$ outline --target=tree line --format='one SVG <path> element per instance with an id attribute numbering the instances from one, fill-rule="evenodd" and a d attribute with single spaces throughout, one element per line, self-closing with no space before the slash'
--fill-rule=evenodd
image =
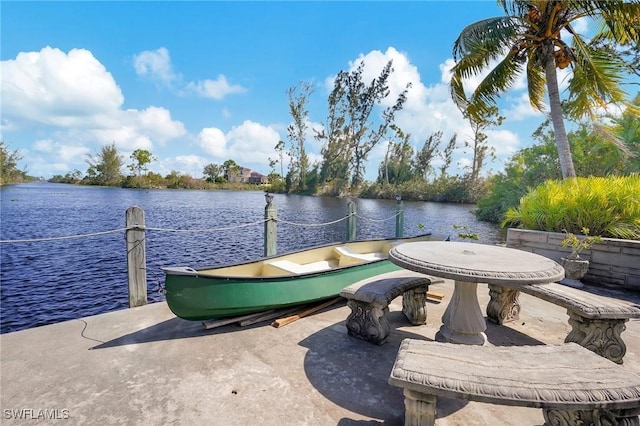
<path id="1" fill-rule="evenodd" d="M 226 176 L 232 171 L 237 172 L 241 167 L 231 158 L 220 165 L 212 163 L 205 166 L 203 170 L 204 179 L 198 179 L 186 174 L 173 170 L 164 176 L 148 170 L 148 166 L 157 159 L 149 150 L 141 149 L 135 150 L 129 157 L 130 162 L 125 165 L 125 158 L 118 150 L 114 142 L 102 147 L 96 154 L 87 156 L 86 161 L 88 167 L 85 173 L 77 169 L 69 172 L 64 175 L 54 175 L 48 182 L 135 188 L 204 189 L 217 187 L 221 184 L 227 184 Z M 243 185 L 226 185 L 235 189 L 243 189 Z M 123 168 L 129 169 L 130 173 L 126 175 L 122 173 Z"/>

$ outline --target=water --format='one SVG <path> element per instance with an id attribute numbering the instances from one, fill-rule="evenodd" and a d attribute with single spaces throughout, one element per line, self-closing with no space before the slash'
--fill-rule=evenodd
<path id="1" fill-rule="evenodd" d="M 0 289 L 0 332 L 5 333 L 124 308 L 128 306 L 125 224 L 125 210 L 133 204 L 144 209 L 146 227 L 176 230 L 207 230 L 260 222 L 264 219 L 265 200 L 263 191 L 204 191 L 144 190 L 90 187 L 43 183 L 34 183 L 0 188 L 0 240 L 48 238 L 116 231 L 102 235 L 51 241 L 1 244 Z M 150 302 L 164 300 L 158 288 L 164 279 L 162 266 L 213 266 L 258 258 L 263 255 L 263 223 L 234 229 L 201 232 L 183 232 L 152 230 L 146 232 L 148 296 Z M 278 217 L 278 253 L 344 240 L 346 236 L 346 221 L 324 226 L 309 226 L 339 220 L 346 216 L 348 199 L 275 194 L 274 199 Z M 459 239 L 452 225 L 467 225 L 468 231 L 478 234 L 482 243 L 492 244 L 504 241 L 503 234 L 495 226 L 477 221 L 470 210 L 475 206 L 404 201 L 404 236 L 410 236 L 429 231 L 451 235 L 453 240 Z M 395 237 L 396 201 L 354 199 L 357 215 L 357 239 Z"/>

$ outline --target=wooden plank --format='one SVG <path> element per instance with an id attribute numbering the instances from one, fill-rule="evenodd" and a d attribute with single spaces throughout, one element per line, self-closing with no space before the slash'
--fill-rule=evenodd
<path id="1" fill-rule="evenodd" d="M 211 320 L 201 321 L 205 329 L 210 329 L 238 322 L 259 316 L 263 315 L 265 312 L 256 313 L 242 316 L 234 317 L 224 318 L 216 320 Z"/>
<path id="2" fill-rule="evenodd" d="M 428 291 L 427 294 L 427 298 L 430 299 L 438 301 L 442 301 L 444 297 L 444 295 L 440 293 Z"/>
<path id="3" fill-rule="evenodd" d="M 297 314 L 279 319 L 274 321 L 271 325 L 276 328 L 278 328 L 291 323 L 299 319 L 309 315 L 336 303 L 339 301 L 344 300 L 341 296 L 316 306 L 300 312 Z"/>
<path id="4" fill-rule="evenodd" d="M 257 317 L 238 322 L 241 327 L 251 325 L 259 322 L 271 320 L 275 318 L 282 317 L 283 315 L 287 315 L 297 311 L 301 308 L 298 306 L 292 308 L 286 309 L 282 309 L 275 311 L 268 311 L 264 313 L 264 315 Z"/>

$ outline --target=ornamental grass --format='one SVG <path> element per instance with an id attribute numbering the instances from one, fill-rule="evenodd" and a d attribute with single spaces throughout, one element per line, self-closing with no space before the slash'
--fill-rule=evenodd
<path id="1" fill-rule="evenodd" d="M 640 240 L 640 175 L 635 174 L 630 176 L 586 177 L 562 180 L 550 180 L 532 190 L 521 199 L 519 206 L 508 210 L 502 226 L 507 226 L 552 232 L 566 232 L 580 234 L 584 228 L 589 229 L 591 235 L 604 237 Z"/>

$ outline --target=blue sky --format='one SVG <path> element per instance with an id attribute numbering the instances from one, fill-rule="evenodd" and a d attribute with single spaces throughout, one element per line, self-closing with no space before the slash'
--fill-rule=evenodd
<path id="1" fill-rule="evenodd" d="M 447 73 L 453 63 L 451 49 L 458 34 L 468 23 L 501 14 L 494 1 L 334 2 L 23 2 L 1 1 L 2 116 L 1 139 L 12 149 L 18 149 L 29 174 L 46 177 L 75 170 L 87 171 L 86 155 L 95 155 L 103 145 L 114 142 L 128 164 L 133 149 L 149 149 L 157 159 L 148 168 L 164 175 L 174 170 L 200 178 L 204 165 L 232 159 L 241 165 L 263 173 L 270 173 L 268 157 L 277 158 L 274 146 L 281 139 L 288 143 L 286 129 L 291 121 L 286 90 L 302 81 L 314 81 L 315 87 L 308 106 L 311 127 L 319 128 L 327 117 L 327 98 L 333 76 L 365 60 L 365 76 L 375 77 L 387 61 L 393 58 L 392 95 L 412 81 L 407 104 L 396 120 L 418 149 L 432 132 L 444 131 L 443 145 L 457 131 L 459 143 L 469 138 L 468 125 L 450 100 Z M 498 157 L 486 170 L 500 170 L 513 152 L 531 143 L 530 134 L 544 118 L 529 107 L 524 80 L 500 100 L 501 113 L 507 117 L 504 125 L 488 134 Z M 385 149 L 382 144 L 371 153 L 366 178 L 374 180 Z M 472 155 L 460 145 L 454 156 L 453 174 L 467 166 Z M 320 147 L 310 134 L 306 146 L 312 160 L 320 160 Z"/>

